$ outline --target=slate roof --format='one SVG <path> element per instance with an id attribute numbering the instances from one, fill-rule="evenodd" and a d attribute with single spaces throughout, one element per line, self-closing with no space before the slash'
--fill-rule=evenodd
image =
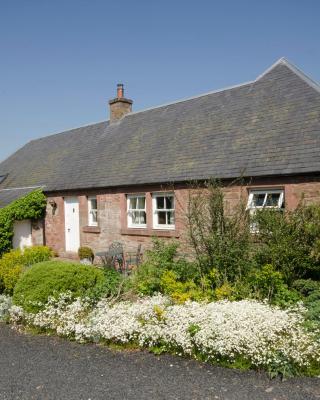
<path id="1" fill-rule="evenodd" d="M 232 178 L 242 175 L 250 177 L 309 173 L 320 172 L 320 87 L 286 60 L 281 59 L 255 80 L 241 85 L 127 115 L 119 121 L 111 124 L 107 121 L 56 134 L 32 141 L 0 164 L 0 175 L 8 174 L 0 189 L 7 188 L 43 185 L 46 191 L 121 186 L 155 183 L 178 182 L 212 177 L 221 178 Z"/>

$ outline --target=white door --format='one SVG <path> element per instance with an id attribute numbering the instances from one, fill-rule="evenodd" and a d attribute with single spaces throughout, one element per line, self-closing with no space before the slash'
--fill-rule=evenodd
<path id="1" fill-rule="evenodd" d="M 23 220 L 21 221 L 15 221 L 14 224 L 13 248 L 15 249 L 19 248 L 22 249 L 26 247 L 31 247 L 32 245 L 32 240 L 31 221 L 29 220 Z"/>
<path id="2" fill-rule="evenodd" d="M 78 198 L 74 197 L 65 198 L 65 231 L 66 251 L 77 252 L 79 248 L 80 244 L 79 216 L 79 205 Z"/>

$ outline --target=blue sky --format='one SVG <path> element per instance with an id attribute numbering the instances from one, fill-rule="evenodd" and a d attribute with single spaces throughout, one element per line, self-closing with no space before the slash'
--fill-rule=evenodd
<path id="1" fill-rule="evenodd" d="M 232 1 L 198 0 L 129 0 L 114 1 L 101 0 L 0 0 L 0 161 L 30 140 L 53 133 L 107 119 L 108 115 L 107 101 L 115 95 L 116 83 L 125 83 L 126 95 L 134 100 L 134 111 L 254 79 L 283 55 L 294 63 L 315 80 L 320 82 L 320 1 L 316 0 L 236 0 Z"/>

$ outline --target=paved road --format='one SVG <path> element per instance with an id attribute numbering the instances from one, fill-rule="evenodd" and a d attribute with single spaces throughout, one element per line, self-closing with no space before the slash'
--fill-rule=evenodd
<path id="1" fill-rule="evenodd" d="M 168 355 L 159 357 L 145 352 L 121 352 L 111 351 L 102 346 L 90 345 L 81 345 L 58 338 L 20 334 L 14 331 L 8 326 L 0 323 L 0 400 L 27 399 L 90 400 L 171 400 L 175 399 L 188 400 L 204 400 L 208 399 L 229 400 L 258 400 L 262 399 L 275 400 L 307 400 L 320 399 L 320 379 L 295 379 L 282 383 L 277 380 L 269 381 L 265 375 L 252 372 L 242 372 L 201 364 L 195 361 L 182 359 Z"/>

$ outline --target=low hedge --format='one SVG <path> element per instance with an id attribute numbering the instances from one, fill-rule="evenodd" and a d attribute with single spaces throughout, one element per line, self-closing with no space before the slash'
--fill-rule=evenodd
<path id="1" fill-rule="evenodd" d="M 42 309 L 50 296 L 56 297 L 61 293 L 70 292 L 74 298 L 79 297 L 88 297 L 95 300 L 104 295 L 108 296 L 116 293 L 120 280 L 120 275 L 115 271 L 109 271 L 107 274 L 102 270 L 92 266 L 83 265 L 76 263 L 57 261 L 50 261 L 37 264 L 33 266 L 24 273 L 19 280 L 14 290 L 13 300 L 15 304 L 21 306 L 25 311 L 32 312 L 37 312 Z"/>
<path id="2" fill-rule="evenodd" d="M 52 256 L 52 251 L 48 247 L 44 246 L 35 246 L 22 250 L 18 249 L 12 250 L 4 255 L 0 260 L 0 293 L 3 291 L 8 294 L 12 294 L 14 288 L 20 276 L 25 269 L 25 268 L 37 263 L 49 260 Z"/>

